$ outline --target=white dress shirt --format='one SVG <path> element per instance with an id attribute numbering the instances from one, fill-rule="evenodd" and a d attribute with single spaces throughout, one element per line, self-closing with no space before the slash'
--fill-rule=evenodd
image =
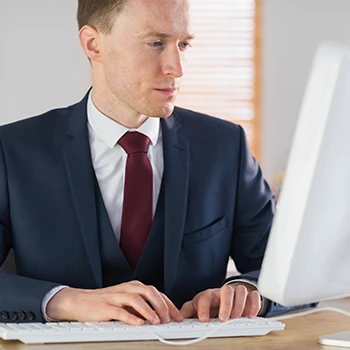
<path id="1" fill-rule="evenodd" d="M 118 243 L 120 238 L 122 211 L 124 191 L 124 177 L 126 165 L 127 155 L 125 151 L 117 142 L 123 135 L 129 131 L 137 131 L 145 135 L 151 140 L 148 151 L 148 155 L 152 167 L 153 175 L 153 216 L 154 216 L 160 190 L 164 167 L 162 140 L 162 135 L 159 118 L 149 118 L 137 129 L 129 129 L 117 123 L 100 112 L 93 103 L 90 92 L 87 107 L 89 138 L 91 152 L 92 162 L 103 200 Z"/>

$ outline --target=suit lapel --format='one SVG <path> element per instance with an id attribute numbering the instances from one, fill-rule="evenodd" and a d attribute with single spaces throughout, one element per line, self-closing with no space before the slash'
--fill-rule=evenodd
<path id="1" fill-rule="evenodd" d="M 170 292 L 175 275 L 181 247 L 181 243 L 184 229 L 187 207 L 189 179 L 190 158 L 189 153 L 189 143 L 187 138 L 183 135 L 182 126 L 175 114 L 169 117 L 161 120 L 163 137 L 164 167 L 163 182 L 164 180 L 164 213 L 165 244 L 164 259 L 164 285 L 166 294 Z"/>
<path id="2" fill-rule="evenodd" d="M 102 287 L 101 259 L 100 257 L 98 233 L 96 213 L 96 204 L 94 186 L 95 176 L 91 158 L 87 124 L 87 95 L 83 101 L 76 105 L 72 112 L 69 125 L 67 132 L 67 140 L 62 149 L 65 163 L 69 186 L 71 191 L 74 206 L 87 255 L 97 287 Z"/>

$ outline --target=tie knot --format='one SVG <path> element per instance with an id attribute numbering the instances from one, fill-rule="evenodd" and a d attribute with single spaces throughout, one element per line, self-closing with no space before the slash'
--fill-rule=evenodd
<path id="1" fill-rule="evenodd" d="M 150 141 L 150 139 L 146 136 L 138 132 L 128 132 L 125 134 L 119 139 L 118 144 L 124 149 L 127 154 L 138 153 L 147 153 Z"/>

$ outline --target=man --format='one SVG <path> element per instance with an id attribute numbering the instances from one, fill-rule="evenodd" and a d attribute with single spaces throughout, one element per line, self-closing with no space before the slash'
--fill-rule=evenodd
<path id="1" fill-rule="evenodd" d="M 0 133 L 0 265 L 4 261 L 9 250 L 13 246 L 18 272 L 16 276 L 0 269 L 0 309 L 3 322 L 49 321 L 54 320 L 100 321 L 119 320 L 140 326 L 145 319 L 155 325 L 194 316 L 205 322 L 210 316 L 219 317 L 222 321 L 241 316 L 252 317 L 272 311 L 272 304 L 266 303 L 262 311 L 260 295 L 254 286 L 262 260 L 274 210 L 274 198 L 248 148 L 242 128 L 217 119 L 174 107 L 175 100 L 183 73 L 184 57 L 193 37 L 187 0 L 80 0 L 78 10 L 79 36 L 82 47 L 92 65 L 92 89 L 81 102 L 68 108 L 51 111 L 43 115 L 2 127 Z M 224 281 L 228 256 L 233 257 L 239 270 L 245 274 L 232 281 Z"/>

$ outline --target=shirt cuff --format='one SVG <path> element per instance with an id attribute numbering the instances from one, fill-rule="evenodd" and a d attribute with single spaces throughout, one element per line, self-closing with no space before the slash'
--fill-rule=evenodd
<path id="1" fill-rule="evenodd" d="M 260 295 L 261 301 L 261 307 L 259 311 L 258 316 L 263 316 L 265 315 L 269 304 L 267 299 L 264 297 Z M 249 280 L 243 279 L 235 279 L 225 283 L 225 285 L 227 285 L 235 283 L 239 283 L 239 282 L 251 285 L 255 287 L 257 291 L 259 291 L 256 283 L 253 282 Z"/>
<path id="2" fill-rule="evenodd" d="M 42 301 L 41 305 L 41 309 L 43 317 L 46 322 L 57 322 L 57 320 L 52 319 L 47 315 L 46 310 L 48 302 L 61 290 L 65 288 L 70 288 L 67 286 L 61 285 L 63 286 L 59 286 L 52 289 L 47 293 L 45 295 Z"/>

